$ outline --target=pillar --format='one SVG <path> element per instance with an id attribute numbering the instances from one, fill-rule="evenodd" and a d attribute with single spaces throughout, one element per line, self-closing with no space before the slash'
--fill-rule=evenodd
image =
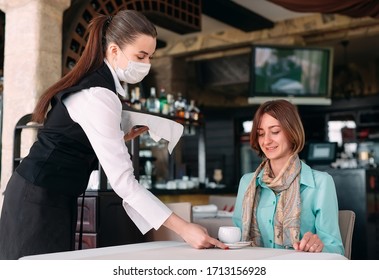
<path id="1" fill-rule="evenodd" d="M 21 117 L 32 112 L 39 97 L 49 86 L 61 77 L 62 57 L 62 35 L 63 13 L 70 5 L 71 0 L 0 0 L 0 9 L 6 14 L 5 27 L 4 74 L 4 88 L 2 150 L 1 178 L 0 193 L 2 194 L 13 171 L 13 138 L 15 125 Z M 35 134 L 27 134 L 25 141 L 25 154 L 35 138 Z M 0 210 L 2 206 L 3 195 L 0 195 Z"/>

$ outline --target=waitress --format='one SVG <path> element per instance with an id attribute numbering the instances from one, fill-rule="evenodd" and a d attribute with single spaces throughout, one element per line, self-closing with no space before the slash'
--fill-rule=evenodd
<path id="1" fill-rule="evenodd" d="M 151 193 L 138 183 L 134 176 L 131 160 L 124 139 L 125 135 L 120 129 L 122 106 L 117 94 L 124 94 L 120 81 L 131 83 L 139 83 L 150 71 L 150 61 L 155 50 L 157 33 L 152 23 L 140 13 L 132 10 L 125 10 L 112 17 L 101 15 L 94 18 L 90 24 L 87 44 L 81 58 L 70 72 L 46 91 L 38 101 L 33 114 L 33 120 L 44 125 L 39 131 L 37 140 L 10 179 L 6 188 L 0 224 L 0 259 L 16 259 L 28 255 L 74 250 L 77 213 L 77 199 L 86 189 L 90 175 L 100 162 L 114 191 L 123 199 L 123 205 L 127 213 L 143 234 L 153 228 L 157 229 L 163 225 L 177 233 L 189 244 L 195 248 L 221 247 L 226 248 L 224 244 L 209 236 L 203 227 L 187 222 L 176 215 Z M 125 138 L 133 138 L 147 129 L 141 128 Z"/>

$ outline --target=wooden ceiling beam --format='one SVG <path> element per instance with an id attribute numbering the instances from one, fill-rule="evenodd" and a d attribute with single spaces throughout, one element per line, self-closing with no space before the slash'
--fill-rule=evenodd
<path id="1" fill-rule="evenodd" d="M 321 39 L 322 36 L 343 30 L 349 30 L 349 32 L 345 32 L 347 36 L 357 36 L 351 30 L 358 29 L 367 29 L 371 34 L 378 31 L 379 24 L 379 20 L 370 18 L 361 18 L 357 19 L 339 15 L 333 15 L 311 14 L 313 15 L 277 22 L 273 28 L 250 32 L 246 33 L 236 29 L 232 28 L 219 32 L 205 35 L 187 36 L 183 39 L 178 40 L 171 42 L 167 42 L 167 47 L 156 51 L 155 57 L 164 56 L 176 56 L 191 55 L 246 46 L 253 44 L 301 44 L 305 45 L 312 41 L 312 37 Z"/>
<path id="2" fill-rule="evenodd" d="M 377 22 L 376 24 L 343 29 L 335 30 L 328 32 L 321 33 L 316 35 L 315 34 L 308 36 L 303 36 L 304 40 L 307 44 L 319 44 L 325 42 L 341 41 L 345 40 L 349 40 L 366 37 L 377 36 L 379 35 L 379 25 Z"/>

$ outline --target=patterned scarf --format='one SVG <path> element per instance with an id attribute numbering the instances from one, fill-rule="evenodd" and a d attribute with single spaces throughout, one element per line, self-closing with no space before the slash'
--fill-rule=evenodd
<path id="1" fill-rule="evenodd" d="M 262 247 L 263 245 L 260 232 L 258 227 L 256 215 L 260 194 L 261 188 L 256 185 L 257 177 L 263 169 L 263 174 L 262 181 L 277 194 L 280 194 L 276 210 L 274 227 L 275 243 L 286 248 L 290 248 L 294 242 L 299 241 L 300 233 L 300 215 L 301 207 L 299 175 L 301 168 L 301 163 L 297 154 L 291 156 L 277 177 L 273 178 L 273 173 L 270 167 L 269 160 L 263 161 L 255 172 L 254 176 L 249 185 L 244 196 L 242 220 L 243 224 L 242 240 L 246 241 L 251 240 L 254 246 Z"/>

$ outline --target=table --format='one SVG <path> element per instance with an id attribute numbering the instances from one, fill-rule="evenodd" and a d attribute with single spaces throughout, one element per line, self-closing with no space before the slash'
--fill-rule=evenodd
<path id="1" fill-rule="evenodd" d="M 216 238 L 218 237 L 218 230 L 220 226 L 233 226 L 232 218 L 230 217 L 222 217 L 202 218 L 198 218 L 194 217 L 193 220 L 194 223 L 201 225 L 204 227 L 208 230 L 208 234 L 213 237 Z"/>
<path id="2" fill-rule="evenodd" d="M 27 260 L 348 260 L 343 256 L 338 254 L 326 253 L 315 253 L 299 252 L 291 250 L 252 247 L 248 247 L 237 249 L 222 250 L 217 248 L 207 249 L 194 249 L 184 242 L 172 241 L 155 241 L 150 242 L 99 248 L 48 254 L 44 254 L 24 257 L 20 259 Z"/>

